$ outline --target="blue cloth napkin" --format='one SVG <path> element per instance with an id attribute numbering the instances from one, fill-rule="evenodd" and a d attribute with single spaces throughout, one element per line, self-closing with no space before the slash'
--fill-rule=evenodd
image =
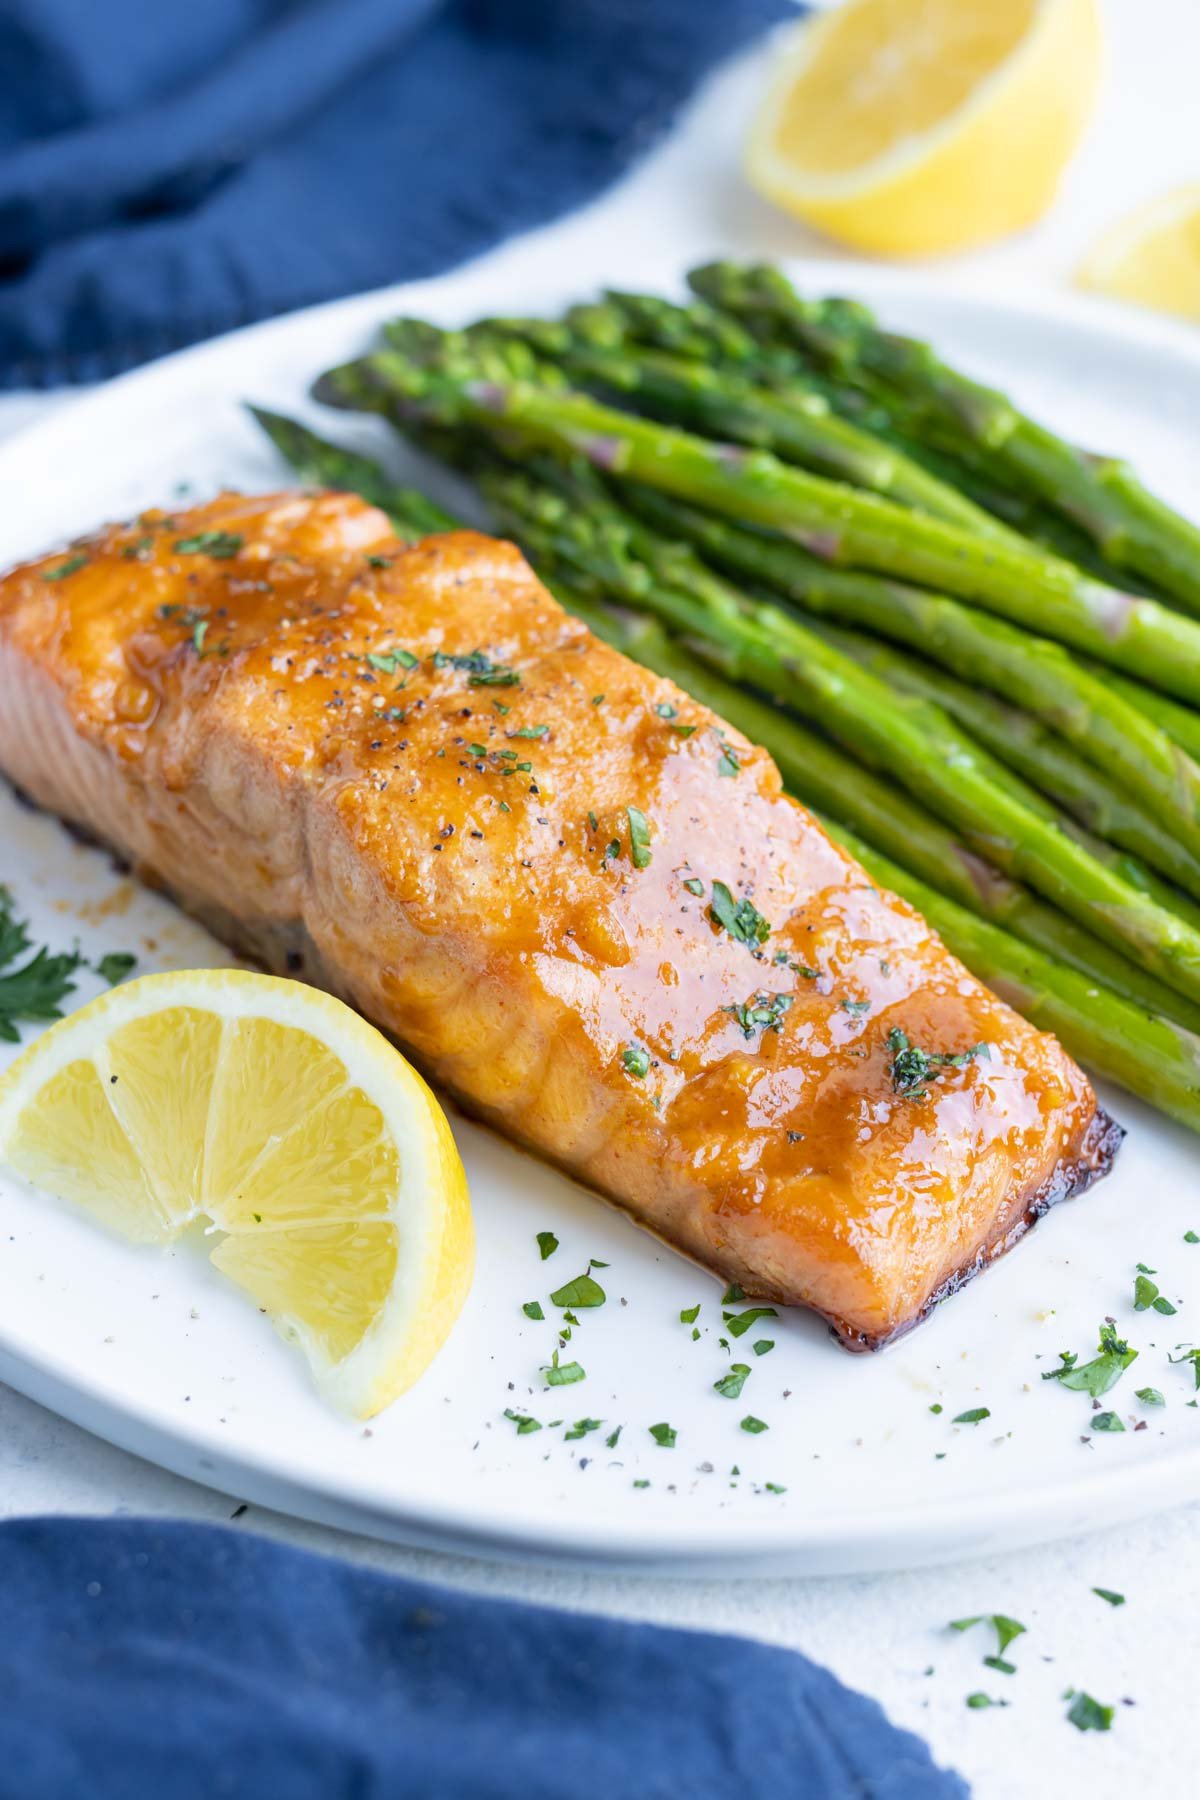
<path id="1" fill-rule="evenodd" d="M 202 5 L 154 4 L 152 0 L 0 0 L 0 386 L 27 386 L 95 379 L 207 336 L 293 308 L 395 281 L 427 276 L 577 205 L 615 178 L 667 125 L 706 70 L 779 18 L 796 14 L 795 0 L 204 0 Z"/>
<path id="2" fill-rule="evenodd" d="M 646 1800 L 728 1800 L 750 1792 L 790 1800 L 965 1800 L 969 1790 L 956 1775 L 937 1770 L 920 1740 L 891 1726 L 877 1705 L 797 1654 L 736 1638 L 677 1631 L 493 1600 L 381 1574 L 226 1529 L 142 1520 L 30 1519 L 0 1525 L 0 1795 L 5 1800 L 134 1800 L 271 1800 L 576 1800 L 587 1795 Z"/>

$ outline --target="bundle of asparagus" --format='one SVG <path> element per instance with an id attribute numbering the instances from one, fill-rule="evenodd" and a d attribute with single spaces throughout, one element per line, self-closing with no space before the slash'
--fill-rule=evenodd
<path id="1" fill-rule="evenodd" d="M 1078 451 L 917 344 L 885 333 L 864 308 L 845 301 L 804 301 L 776 271 L 717 265 L 693 272 L 691 303 L 613 292 L 556 320 L 493 319 L 456 333 L 404 318 L 386 326 L 387 348 L 319 378 L 321 401 L 384 415 L 420 447 L 473 479 L 491 525 L 516 538 L 561 601 L 624 652 L 673 679 L 772 752 L 786 782 L 878 878 L 918 906 L 968 965 L 1095 1069 L 1200 1131 L 1200 764 L 1200 597 L 1200 532 L 1143 489 L 1126 465 Z M 362 492 L 412 538 L 454 522 L 423 495 L 394 486 L 382 469 L 271 413 L 257 418 L 305 480 Z"/>

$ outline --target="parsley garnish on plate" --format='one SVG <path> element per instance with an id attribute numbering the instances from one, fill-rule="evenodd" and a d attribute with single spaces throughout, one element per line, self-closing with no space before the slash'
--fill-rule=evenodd
<path id="1" fill-rule="evenodd" d="M 569 1308 L 577 1307 L 582 1308 L 598 1307 L 606 1303 L 606 1291 L 595 1281 L 588 1271 L 554 1290 L 550 1297 L 553 1304 L 560 1307 Z"/>
<path id="2" fill-rule="evenodd" d="M 0 977 L 0 1040 L 17 1043 L 19 1036 L 16 1023 L 18 1019 L 46 1022 L 62 1017 L 59 1002 L 74 991 L 75 984 L 70 978 L 84 961 L 79 952 L 53 953 L 43 946 L 21 965 Z M 10 891 L 0 885 L 0 969 L 6 968 L 32 947 L 25 922 L 13 917 Z"/>
<path id="3" fill-rule="evenodd" d="M 996 1666 L 1004 1657 L 1004 1653 L 1015 1639 L 1026 1632 L 1027 1628 L 1020 1622 L 1006 1615 L 993 1613 L 972 1616 L 950 1621 L 950 1629 L 962 1634 L 980 1624 L 990 1624 L 996 1633 L 997 1643 L 995 1658 L 983 1659 L 991 1666 Z M 1012 1665 L 1008 1665 L 1002 1672 L 1011 1672 Z"/>
<path id="4" fill-rule="evenodd" d="M 956 1416 L 951 1423 L 958 1424 L 967 1423 L 976 1424 L 990 1417 L 990 1409 L 986 1407 L 978 1407 L 966 1411 Z"/>
<path id="5" fill-rule="evenodd" d="M 635 868 L 640 870 L 649 866 L 652 860 L 649 824 L 644 814 L 636 807 L 630 806 L 626 809 L 629 826 L 631 858 Z"/>
<path id="6" fill-rule="evenodd" d="M 648 1427 L 649 1433 L 659 1447 L 670 1448 L 675 1447 L 677 1439 L 677 1430 L 665 1421 Z"/>
<path id="7" fill-rule="evenodd" d="M 542 1231 L 536 1234 L 536 1240 L 538 1244 L 542 1261 L 547 1260 L 556 1250 L 559 1246 L 559 1241 L 552 1231 Z"/>
<path id="8" fill-rule="evenodd" d="M 1145 1387 L 1137 1390 L 1135 1397 L 1145 1406 L 1165 1406 L 1165 1400 L 1162 1392 L 1152 1387 Z"/>
<path id="9" fill-rule="evenodd" d="M 1091 1429 L 1096 1432 L 1107 1433 L 1124 1433 L 1126 1428 L 1119 1416 L 1113 1411 L 1102 1411 L 1092 1415 L 1091 1422 Z"/>
<path id="10" fill-rule="evenodd" d="M 393 673 L 399 668 L 411 669 L 417 665 L 419 659 L 410 651 L 402 647 L 395 647 L 387 651 L 369 652 L 366 657 L 368 664 L 380 672 Z"/>
<path id="11" fill-rule="evenodd" d="M 436 670 L 448 667 L 468 673 L 468 685 L 473 687 L 486 686 L 514 686 L 520 683 L 520 673 L 508 665 L 496 662 L 480 649 L 466 654 L 454 654 L 438 651 L 433 654 L 432 661 Z"/>
<path id="12" fill-rule="evenodd" d="M 523 1304 L 522 1310 L 526 1317 L 535 1322 L 543 1321 L 545 1317 L 544 1311 L 539 1301 L 534 1300 Z"/>
<path id="13" fill-rule="evenodd" d="M 785 993 L 769 994 L 759 993 L 750 1000 L 737 1005 L 727 1006 L 721 1009 L 733 1016 L 747 1040 L 752 1039 L 756 1030 L 764 1032 L 768 1030 L 779 1031 L 783 1017 L 793 1004 L 793 995 Z"/>
<path id="14" fill-rule="evenodd" d="M 743 1363 L 734 1363 L 728 1374 L 713 1383 L 714 1391 L 726 1398 L 734 1399 L 739 1398 L 747 1379 L 751 1372 L 750 1366 Z"/>
<path id="15" fill-rule="evenodd" d="M 767 1431 L 769 1427 L 766 1423 L 753 1415 L 748 1415 L 740 1421 L 740 1428 L 744 1431 L 751 1434 L 760 1434 Z"/>
<path id="16" fill-rule="evenodd" d="M 648 1074 L 650 1066 L 650 1057 L 648 1051 L 640 1046 L 629 1046 L 621 1052 L 621 1061 L 628 1074 L 638 1079 L 642 1079 Z"/>
<path id="17" fill-rule="evenodd" d="M 1106 1731 L 1111 1729 L 1114 1715 L 1114 1707 L 1102 1705 L 1085 1692 L 1079 1692 L 1074 1695 L 1066 1717 L 1080 1731 L 1097 1730 Z"/>
<path id="18" fill-rule="evenodd" d="M 1176 1307 L 1162 1295 L 1156 1283 L 1150 1279 L 1151 1270 L 1137 1274 L 1135 1281 L 1133 1304 L 1135 1311 L 1143 1311 L 1150 1307 L 1160 1314 L 1166 1316 L 1174 1315 L 1177 1311 Z"/>
<path id="19" fill-rule="evenodd" d="M 130 975 L 137 962 L 136 954 L 125 952 L 110 952 L 103 955 L 95 965 L 97 973 L 111 985 L 116 985 Z"/>
<path id="20" fill-rule="evenodd" d="M 572 1441 L 581 1439 L 591 1432 L 598 1430 L 604 1424 L 602 1420 L 587 1418 L 575 1421 L 572 1427 L 564 1433 L 564 1441 Z"/>
<path id="21" fill-rule="evenodd" d="M 725 1313 L 723 1317 L 726 1328 L 732 1337 L 739 1337 L 749 1330 L 759 1319 L 778 1317 L 777 1309 L 769 1307 L 751 1307 L 740 1314 Z"/>
<path id="22" fill-rule="evenodd" d="M 585 1371 L 579 1363 L 573 1361 L 562 1365 L 559 1360 L 559 1352 L 554 1350 L 550 1364 L 543 1366 L 542 1371 L 545 1375 L 548 1386 L 570 1385 L 585 1379 Z"/>
<path id="23" fill-rule="evenodd" d="M 543 1429 L 541 1422 L 531 1416 L 522 1414 L 510 1408 L 505 1410 L 504 1416 L 515 1424 L 517 1431 L 517 1435 L 525 1435 Z"/>
<path id="24" fill-rule="evenodd" d="M 1099 1398 L 1113 1387 L 1139 1354 L 1117 1335 L 1116 1326 L 1105 1322 L 1099 1329 L 1099 1355 L 1089 1363 L 1079 1365 L 1076 1352 L 1060 1352 L 1061 1368 L 1043 1372 L 1042 1380 L 1058 1380 L 1064 1387 L 1088 1393 L 1092 1398 Z"/>
<path id="25" fill-rule="evenodd" d="M 1125 1605 L 1125 1596 L 1115 1591 L 1099 1587 L 1093 1587 L 1091 1591 L 1114 1608 Z"/>

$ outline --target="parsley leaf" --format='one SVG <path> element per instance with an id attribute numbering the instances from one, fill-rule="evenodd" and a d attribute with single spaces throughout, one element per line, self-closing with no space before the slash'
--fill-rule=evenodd
<path id="1" fill-rule="evenodd" d="M 620 1053 L 622 1063 L 629 1075 L 642 1080 L 650 1070 L 650 1056 L 645 1048 L 638 1046 L 629 1046 Z"/>
<path id="2" fill-rule="evenodd" d="M 42 571 L 41 578 L 46 581 L 55 582 L 68 577 L 86 566 L 89 560 L 87 554 L 77 553 L 69 558 L 61 564 L 52 569 Z"/>
<path id="3" fill-rule="evenodd" d="M 990 1417 L 990 1409 L 986 1407 L 978 1407 L 966 1411 L 958 1415 L 951 1422 L 955 1424 L 967 1423 L 976 1424 Z"/>
<path id="4" fill-rule="evenodd" d="M 1091 1591 L 1114 1608 L 1126 1604 L 1124 1595 L 1115 1591 L 1093 1586 Z"/>
<path id="5" fill-rule="evenodd" d="M 561 1365 L 559 1361 L 559 1352 L 554 1350 L 550 1364 L 542 1366 L 542 1371 L 545 1375 L 548 1386 L 570 1385 L 585 1379 L 585 1371 L 579 1363 L 574 1361 Z"/>
<path id="6" fill-rule="evenodd" d="M 677 1430 L 665 1421 L 648 1427 L 649 1433 L 659 1447 L 670 1448 L 675 1447 L 677 1439 Z"/>
<path id="7" fill-rule="evenodd" d="M 438 651 L 432 657 L 433 666 L 438 669 L 449 667 L 468 673 L 468 686 L 514 686 L 520 683 L 520 674 L 510 666 L 495 662 L 480 649 L 467 654 L 451 654 Z"/>
<path id="8" fill-rule="evenodd" d="M 649 866 L 652 860 L 649 825 L 644 813 L 635 807 L 630 806 L 626 809 L 629 826 L 631 857 L 635 868 L 640 870 Z"/>
<path id="9" fill-rule="evenodd" d="M 750 1366 L 742 1363 L 736 1363 L 731 1366 L 730 1372 L 713 1384 L 714 1390 L 723 1397 L 735 1399 L 740 1396 L 746 1380 L 751 1372 Z"/>
<path id="10" fill-rule="evenodd" d="M 84 961 L 79 952 L 51 953 L 44 945 L 25 963 L 0 978 L 0 1041 L 19 1042 L 16 1019 L 48 1021 L 61 1017 L 60 1001 L 74 990 L 75 984 L 70 978 Z M 0 886 L 0 968 L 12 962 L 31 946 L 25 923 L 12 918 L 10 895 Z"/>
<path id="11" fill-rule="evenodd" d="M 1163 1296 L 1155 1282 L 1150 1279 L 1148 1272 L 1136 1275 L 1133 1304 L 1135 1311 L 1143 1311 L 1150 1307 L 1162 1315 L 1169 1316 L 1176 1314 L 1177 1308 Z"/>
<path id="12" fill-rule="evenodd" d="M 549 1297 L 554 1305 L 566 1308 L 576 1307 L 585 1308 L 602 1306 L 606 1300 L 605 1290 L 595 1281 L 589 1273 L 585 1272 L 554 1291 Z"/>
<path id="13" fill-rule="evenodd" d="M 890 1073 L 893 1091 L 917 1102 L 928 1097 L 927 1082 L 937 1078 L 939 1071 L 946 1067 L 960 1067 L 977 1058 L 990 1059 L 990 1048 L 984 1041 L 960 1053 L 928 1052 L 912 1044 L 906 1033 L 898 1027 L 888 1033 L 887 1044 L 891 1054 Z"/>
<path id="14" fill-rule="evenodd" d="M 176 541 L 173 547 L 178 552 L 185 554 L 205 554 L 219 560 L 228 560 L 236 556 L 243 549 L 244 539 L 241 534 L 229 533 L 218 530 L 209 530 Z"/>
<path id="15" fill-rule="evenodd" d="M 730 888 L 723 881 L 715 880 L 712 885 L 710 917 L 736 941 L 753 948 L 764 942 L 770 934 L 770 925 L 747 897 L 735 902 Z"/>
<path id="16" fill-rule="evenodd" d="M 981 1623 L 988 1623 L 994 1628 L 997 1638 L 997 1656 L 1002 1658 L 1009 1645 L 1018 1637 L 1026 1632 L 1027 1628 L 1020 1622 L 1006 1615 L 994 1614 L 975 1615 L 956 1620 L 950 1621 L 950 1629 L 962 1633 Z"/>
<path id="17" fill-rule="evenodd" d="M 743 1003 L 722 1008 L 734 1017 L 747 1040 L 751 1040 L 756 1030 L 770 1030 L 779 1031 L 783 1017 L 793 1004 L 793 995 L 784 993 L 769 995 L 762 993 Z"/>
<path id="18" fill-rule="evenodd" d="M 1118 1337 L 1115 1326 L 1105 1323 L 1099 1328 L 1099 1356 L 1084 1365 L 1078 1364 L 1075 1353 L 1060 1353 L 1063 1367 L 1043 1373 L 1043 1380 L 1055 1379 L 1070 1390 L 1087 1392 L 1092 1398 L 1099 1398 L 1113 1387 L 1139 1354 Z"/>
<path id="19" fill-rule="evenodd" d="M 598 1430 L 604 1424 L 602 1420 L 587 1418 L 576 1421 L 572 1427 L 564 1433 L 564 1441 L 571 1441 L 583 1438 L 589 1433 Z"/>
<path id="20" fill-rule="evenodd" d="M 127 977 L 136 966 L 137 958 L 133 953 L 123 952 L 110 952 L 102 956 L 95 966 L 97 973 L 111 985 L 115 985 Z"/>
<path id="21" fill-rule="evenodd" d="M 774 1307 L 752 1307 L 737 1315 L 727 1313 L 723 1315 L 725 1325 L 731 1336 L 739 1337 L 749 1330 L 761 1318 L 776 1318 L 780 1315 Z"/>
<path id="22" fill-rule="evenodd" d="M 1091 1422 L 1091 1429 L 1096 1432 L 1109 1433 L 1124 1433 L 1125 1425 L 1117 1414 L 1111 1411 L 1102 1411 L 1092 1415 Z"/>
<path id="23" fill-rule="evenodd" d="M 1143 1405 L 1152 1406 L 1165 1406 L 1165 1399 L 1161 1392 L 1153 1387 L 1144 1387 L 1136 1391 L 1136 1397 Z"/>
<path id="24" fill-rule="evenodd" d="M 744 1431 L 751 1434 L 759 1434 L 769 1430 L 768 1424 L 753 1415 L 748 1415 L 740 1421 L 740 1428 Z"/>
<path id="25" fill-rule="evenodd" d="M 679 1317 L 681 1323 L 690 1324 L 694 1324 L 698 1316 L 701 1309 L 701 1303 L 696 1303 L 693 1307 L 680 1310 Z"/>
<path id="26" fill-rule="evenodd" d="M 524 1435 L 541 1430 L 542 1426 L 541 1422 L 531 1416 L 522 1414 L 510 1408 L 505 1410 L 504 1416 L 515 1424 L 517 1429 L 517 1435 Z"/>
<path id="27" fill-rule="evenodd" d="M 546 1260 L 559 1248 L 559 1240 L 551 1231 L 543 1231 L 536 1234 L 536 1240 L 538 1244 L 542 1261 Z"/>
<path id="28" fill-rule="evenodd" d="M 535 1300 L 523 1304 L 522 1310 L 526 1317 L 534 1321 L 541 1321 L 545 1320 L 545 1314 L 540 1302 Z"/>
<path id="29" fill-rule="evenodd" d="M 1079 1692 L 1075 1696 L 1067 1713 L 1067 1719 L 1081 1731 L 1096 1730 L 1106 1731 L 1111 1729 L 1114 1713 L 1114 1707 L 1102 1705 L 1085 1692 Z"/>

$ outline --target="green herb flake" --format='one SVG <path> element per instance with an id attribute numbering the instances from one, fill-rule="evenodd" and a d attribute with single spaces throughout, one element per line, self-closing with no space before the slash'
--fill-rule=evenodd
<path id="1" fill-rule="evenodd" d="M 1200 1243 L 1200 1235 L 1193 1230 L 1188 1230 L 1184 1235 L 1183 1241 L 1189 1244 L 1195 1244 Z"/>
<path id="2" fill-rule="evenodd" d="M 765 1491 L 774 1495 L 783 1495 L 788 1491 L 785 1486 L 768 1481 L 764 1485 Z"/>
<path id="3" fill-rule="evenodd" d="M 539 740 L 545 738 L 549 731 L 549 725 L 545 724 L 521 727 L 511 735 L 516 738 Z"/>
<path id="4" fill-rule="evenodd" d="M 552 1231 L 542 1231 L 536 1234 L 536 1240 L 539 1247 L 542 1262 L 546 1260 L 559 1248 L 559 1241 Z"/>
<path id="5" fill-rule="evenodd" d="M 774 1307 L 752 1307 L 737 1315 L 727 1313 L 723 1314 L 725 1325 L 731 1336 L 739 1337 L 745 1334 L 758 1320 L 766 1318 L 776 1318 L 780 1315 Z"/>
<path id="6" fill-rule="evenodd" d="M 576 1421 L 564 1434 L 564 1441 L 573 1441 L 584 1438 L 588 1434 L 597 1430 L 602 1426 L 603 1420 L 585 1418 Z"/>
<path id="7" fill-rule="evenodd" d="M 693 876 L 684 880 L 683 885 L 685 889 L 697 897 L 703 897 L 705 891 L 703 882 Z"/>
<path id="8" fill-rule="evenodd" d="M 366 557 L 367 566 L 378 569 L 382 569 L 390 567 L 394 559 L 392 557 L 375 554 L 371 554 Z"/>
<path id="9" fill-rule="evenodd" d="M 623 1425 L 618 1425 L 605 1439 L 606 1447 L 614 1450 L 617 1446 L 623 1429 Z"/>
<path id="10" fill-rule="evenodd" d="M 598 1307 L 606 1303 L 606 1291 L 586 1272 L 556 1289 L 549 1298 L 554 1305 L 565 1308 L 585 1308 Z"/>
<path id="11" fill-rule="evenodd" d="M 633 1479 L 632 1485 L 634 1489 L 645 1489 L 649 1488 L 651 1484 L 649 1480 L 645 1478 Z"/>
<path id="12" fill-rule="evenodd" d="M 872 1001 L 868 1000 L 857 1000 L 843 999 L 840 1004 L 842 1010 L 855 1017 L 862 1017 L 871 1010 Z"/>
<path id="13" fill-rule="evenodd" d="M 967 1696 L 965 1703 L 967 1707 L 973 1710 L 978 1710 L 993 1707 L 1005 1707 L 1010 1703 L 1006 1700 L 994 1698 L 981 1691 L 976 1691 Z"/>
<path id="14" fill-rule="evenodd" d="M 545 1320 L 545 1314 L 540 1302 L 535 1300 L 523 1304 L 522 1310 L 526 1317 L 533 1321 L 541 1321 Z"/>
<path id="15" fill-rule="evenodd" d="M 515 1424 L 517 1431 L 517 1435 L 526 1435 L 543 1429 L 541 1422 L 531 1416 L 520 1413 L 510 1408 L 505 1410 L 504 1416 Z"/>
<path id="16" fill-rule="evenodd" d="M 927 1082 L 938 1079 L 940 1071 L 948 1067 L 961 1067 L 975 1059 L 990 1059 L 990 1048 L 986 1042 L 981 1042 L 965 1051 L 956 1053 L 928 1052 L 914 1045 L 904 1031 L 895 1027 L 888 1033 L 887 1044 L 891 1058 L 889 1069 L 893 1091 L 915 1102 L 928 1098 Z"/>
<path id="17" fill-rule="evenodd" d="M 586 1372 L 579 1363 L 574 1361 L 560 1365 L 558 1350 L 554 1350 L 550 1364 L 542 1366 L 542 1371 L 545 1375 L 548 1386 L 557 1386 L 570 1385 L 584 1380 Z"/>
<path id="18" fill-rule="evenodd" d="M 751 1372 L 750 1366 L 742 1363 L 735 1363 L 724 1377 L 713 1383 L 714 1391 L 726 1398 L 735 1399 L 740 1396 L 746 1380 Z"/>
<path id="19" fill-rule="evenodd" d="M 1092 1587 L 1091 1592 L 1114 1608 L 1122 1606 L 1127 1602 L 1124 1595 L 1118 1592 L 1099 1587 Z"/>
<path id="20" fill-rule="evenodd" d="M 1124 1433 L 1126 1428 L 1119 1416 L 1113 1411 L 1102 1411 L 1093 1415 L 1091 1421 L 1091 1428 L 1094 1432 L 1107 1433 Z"/>
<path id="21" fill-rule="evenodd" d="M 793 996 L 785 993 L 770 995 L 761 993 L 738 1005 L 728 1006 L 721 1009 L 732 1015 L 738 1024 L 745 1038 L 751 1041 L 756 1031 L 779 1031 L 783 1017 L 793 1004 Z"/>
<path id="22" fill-rule="evenodd" d="M 718 777 L 735 777 L 740 771 L 741 764 L 734 752 L 727 744 L 723 744 L 721 752 L 717 762 L 716 770 Z"/>
<path id="23" fill-rule="evenodd" d="M 694 1306 L 681 1310 L 679 1314 L 680 1322 L 686 1324 L 694 1324 L 698 1316 L 701 1309 L 701 1303 L 696 1303 Z"/>
<path id="24" fill-rule="evenodd" d="M 765 1422 L 753 1415 L 748 1415 L 740 1421 L 740 1428 L 747 1433 L 756 1435 L 767 1431 L 769 1427 Z"/>
<path id="25" fill-rule="evenodd" d="M 1146 1387 L 1136 1390 L 1136 1398 L 1145 1406 L 1157 1407 L 1166 1405 L 1163 1394 L 1154 1387 Z"/>
<path id="26" fill-rule="evenodd" d="M 978 1407 L 966 1411 L 956 1416 L 951 1423 L 958 1424 L 968 1423 L 976 1424 L 990 1417 L 990 1409 L 985 1407 Z"/>
<path id="27" fill-rule="evenodd" d="M 41 574 L 42 579 L 49 582 L 56 582 L 66 578 L 80 570 L 88 564 L 90 558 L 85 554 L 77 553 L 52 569 L 43 570 Z"/>
<path id="28" fill-rule="evenodd" d="M 770 1352 L 775 1346 L 775 1340 L 760 1339 L 755 1341 L 752 1347 L 754 1352 L 757 1356 L 761 1356 Z"/>
<path id="29" fill-rule="evenodd" d="M 629 1046 L 621 1052 L 621 1061 L 627 1072 L 636 1079 L 644 1079 L 650 1068 L 650 1056 L 645 1048 L 638 1046 Z"/>
<path id="30" fill-rule="evenodd" d="M 125 952 L 110 952 L 103 955 L 95 965 L 97 973 L 111 985 L 116 985 L 131 974 L 137 963 L 136 954 Z"/>
<path id="31" fill-rule="evenodd" d="M 1080 1731 L 1098 1730 L 1107 1731 L 1111 1728 L 1114 1716 L 1114 1708 L 1100 1704 L 1088 1694 L 1080 1692 L 1075 1695 L 1066 1717 Z"/>
<path id="32" fill-rule="evenodd" d="M 732 1283 L 723 1294 L 721 1303 L 723 1307 L 745 1300 L 746 1296 L 744 1291 L 738 1283 Z"/>
<path id="33" fill-rule="evenodd" d="M 988 1624 L 996 1631 L 997 1643 L 996 1655 L 1002 1658 L 1009 1646 L 1019 1636 L 1025 1634 L 1027 1629 L 1022 1623 L 1007 1615 L 995 1613 L 969 1616 L 949 1622 L 949 1628 L 961 1634 L 980 1624 Z"/>
<path id="34" fill-rule="evenodd" d="M 1173 1316 L 1177 1311 L 1176 1307 L 1161 1295 L 1159 1288 L 1150 1278 L 1151 1271 L 1137 1274 L 1135 1282 L 1133 1304 L 1135 1311 L 1143 1311 L 1150 1308 L 1165 1316 Z"/>
<path id="35" fill-rule="evenodd" d="M 928 1409 L 931 1414 L 940 1415 L 944 1409 L 942 1403 L 932 1403 Z"/>
<path id="36" fill-rule="evenodd" d="M 184 554 L 204 554 L 218 560 L 228 560 L 237 556 L 244 546 L 244 539 L 241 534 L 229 533 L 218 530 L 208 530 L 187 538 L 177 540 L 174 544 L 175 551 Z"/>
<path id="37" fill-rule="evenodd" d="M 1118 1337 L 1115 1325 L 1104 1323 L 1099 1330 L 1099 1355 L 1090 1362 L 1080 1365 L 1074 1352 L 1060 1352 L 1061 1368 L 1043 1372 L 1043 1380 L 1056 1380 L 1069 1389 L 1088 1393 L 1091 1398 L 1099 1398 L 1113 1387 L 1139 1354 Z"/>
<path id="38" fill-rule="evenodd" d="M 668 703 L 660 702 L 655 705 L 653 710 L 658 717 L 665 720 L 670 720 L 677 717 L 677 708 Z"/>
<path id="39" fill-rule="evenodd" d="M 457 654 L 436 651 L 431 659 L 435 669 L 451 668 L 468 674 L 468 686 L 473 687 L 489 686 L 494 687 L 514 686 L 520 683 L 520 674 L 509 665 L 495 662 L 480 649 L 469 653 Z"/>
<path id="40" fill-rule="evenodd" d="M 769 937 L 771 928 L 768 922 L 757 910 L 749 899 L 744 897 L 735 902 L 732 892 L 725 882 L 715 880 L 712 884 L 710 917 L 736 941 L 754 949 Z"/>
<path id="41" fill-rule="evenodd" d="M 649 866 L 652 860 L 649 824 L 644 814 L 637 807 L 629 806 L 626 810 L 629 827 L 631 857 L 635 868 L 641 870 Z"/>
<path id="42" fill-rule="evenodd" d="M 676 1447 L 677 1435 L 676 1428 L 665 1422 L 661 1422 L 648 1427 L 649 1434 L 659 1447 L 672 1448 Z"/>
<path id="43" fill-rule="evenodd" d="M 379 652 L 369 652 L 366 657 L 367 663 L 376 670 L 385 673 L 394 673 L 400 668 L 409 670 L 416 666 L 419 659 L 410 651 L 401 647 L 396 647 L 387 651 Z"/>

